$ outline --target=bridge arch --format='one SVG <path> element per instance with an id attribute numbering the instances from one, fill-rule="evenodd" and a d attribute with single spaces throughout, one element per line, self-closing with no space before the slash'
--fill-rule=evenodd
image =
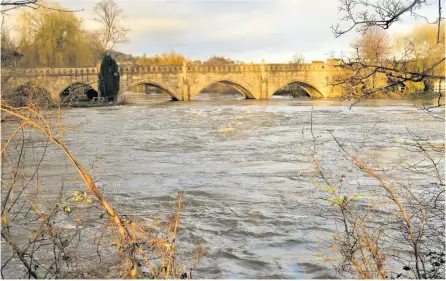
<path id="1" fill-rule="evenodd" d="M 57 92 L 60 102 L 62 103 L 66 102 L 68 99 L 72 99 L 79 98 L 79 91 L 83 92 L 82 96 L 84 95 L 90 100 L 94 98 L 99 96 L 98 90 L 93 87 L 92 87 L 91 83 L 88 83 L 84 81 L 76 81 L 69 84 Z"/>
<path id="2" fill-rule="evenodd" d="M 283 83 L 279 84 L 279 87 L 275 87 L 269 94 L 268 92 L 268 98 L 271 98 L 277 91 L 286 86 L 290 84 L 297 84 L 312 98 L 323 98 L 324 96 L 320 90 L 315 86 L 307 82 L 302 82 L 301 80 L 293 79 Z"/>
<path id="3" fill-rule="evenodd" d="M 169 87 L 162 83 L 156 82 L 152 80 L 143 80 L 128 85 L 128 86 L 123 89 L 119 91 L 118 98 L 119 101 L 122 97 L 122 95 L 126 92 L 130 91 L 133 87 L 144 84 L 158 87 L 159 88 L 165 92 L 170 96 L 172 100 L 176 101 L 180 100 L 174 91 Z"/>
<path id="4" fill-rule="evenodd" d="M 235 89 L 243 96 L 247 99 L 255 99 L 255 97 L 249 89 L 249 88 L 244 85 L 243 84 L 230 79 L 219 78 L 205 84 L 202 84 L 198 87 L 197 88 L 198 90 L 192 93 L 191 100 L 192 100 L 204 89 L 218 82 L 232 86 Z"/>

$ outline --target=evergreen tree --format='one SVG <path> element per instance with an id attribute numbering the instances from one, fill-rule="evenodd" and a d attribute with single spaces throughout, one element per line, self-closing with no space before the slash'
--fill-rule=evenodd
<path id="1" fill-rule="evenodd" d="M 120 76 L 117 63 L 110 55 L 105 55 L 103 58 L 100 69 L 99 78 L 99 87 L 102 97 L 109 97 L 110 100 L 116 100 L 119 91 L 120 83 Z"/>

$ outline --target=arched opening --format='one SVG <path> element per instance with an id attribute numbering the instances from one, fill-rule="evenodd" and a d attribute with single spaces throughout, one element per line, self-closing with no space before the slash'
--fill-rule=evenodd
<path id="1" fill-rule="evenodd" d="M 76 82 L 69 85 L 63 90 L 61 92 L 59 96 L 60 96 L 60 103 L 63 104 L 70 104 L 74 102 L 88 102 L 92 100 L 94 99 L 92 98 L 98 97 L 98 92 L 94 89 L 88 84 L 80 82 Z"/>
<path id="2" fill-rule="evenodd" d="M 244 87 L 234 82 L 226 80 L 223 80 L 212 83 L 201 90 L 194 98 L 194 100 L 236 100 L 249 99 L 253 97 L 249 91 Z"/>
<path id="3" fill-rule="evenodd" d="M 41 107 L 50 107 L 55 104 L 53 100 L 49 91 L 43 88 L 31 81 L 30 81 L 4 94 L 3 97 L 11 106 L 25 106 L 32 103 Z"/>
<path id="4" fill-rule="evenodd" d="M 157 83 L 149 82 L 144 82 L 136 84 L 129 87 L 128 89 L 124 90 L 120 96 L 120 101 L 127 103 L 142 103 L 161 102 L 170 101 L 168 100 L 176 101 L 178 100 L 175 95 L 171 91 Z"/>
<path id="5" fill-rule="evenodd" d="M 274 92 L 271 98 L 276 99 L 304 99 L 322 97 L 322 94 L 314 87 L 309 84 L 302 82 L 294 81 L 289 83 L 288 83 Z"/>

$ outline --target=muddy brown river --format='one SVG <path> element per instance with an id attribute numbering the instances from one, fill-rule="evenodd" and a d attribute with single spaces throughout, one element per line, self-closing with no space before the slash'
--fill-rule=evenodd
<path id="1" fill-rule="evenodd" d="M 325 216 L 331 207 L 323 198 L 323 193 L 312 184 L 313 165 L 309 153 L 312 143 L 311 126 L 317 141 L 317 156 L 326 174 L 336 177 L 343 173 L 345 188 L 367 188 L 377 186 L 376 182 L 356 170 L 346 160 L 329 131 L 351 151 L 357 150 L 360 155 L 384 167 L 391 167 L 403 157 L 409 158 L 410 154 L 398 145 L 409 139 L 408 130 L 425 136 L 436 143 L 444 145 L 444 123 L 415 108 L 410 101 L 375 100 L 361 103 L 350 109 L 349 103 L 335 100 L 288 99 L 280 98 L 269 100 L 208 100 L 204 95 L 201 100 L 191 102 L 151 101 L 145 100 L 133 105 L 97 108 L 85 108 L 63 110 L 63 122 L 66 127 L 65 142 L 78 160 L 86 166 L 94 165 L 94 177 L 116 209 L 123 213 L 152 218 L 163 218 L 175 211 L 177 193 L 182 192 L 184 197 L 178 241 L 179 250 L 185 255 L 198 245 L 204 249 L 204 256 L 192 274 L 194 278 L 258 278 L 281 279 L 334 278 L 336 273 L 319 256 L 323 251 L 319 240 L 330 239 L 336 224 Z M 413 177 L 404 169 L 392 169 L 385 176 L 390 180 L 411 180 L 416 185 L 426 184 L 431 179 L 417 175 Z M 56 176 L 61 172 L 76 173 L 58 162 L 57 155 L 48 154 L 55 160 L 42 166 L 46 176 Z M 444 158 L 439 165 L 444 169 Z M 445 109 L 435 109 L 441 113 Z"/>

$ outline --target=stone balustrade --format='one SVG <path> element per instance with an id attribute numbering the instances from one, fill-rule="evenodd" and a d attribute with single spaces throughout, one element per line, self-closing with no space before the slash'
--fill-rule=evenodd
<path id="1" fill-rule="evenodd" d="M 320 61 L 313 61 L 312 63 L 296 64 L 237 64 L 215 65 L 190 64 L 182 65 L 119 65 L 119 70 L 121 74 L 146 73 L 176 73 L 183 72 L 183 68 L 187 66 L 187 72 L 214 73 L 224 73 L 259 72 L 263 71 L 278 72 L 287 72 L 313 70 L 322 70 L 326 68 L 333 68 L 336 64 L 332 60 L 328 60 L 327 63 Z M 99 74 L 99 67 L 95 66 L 90 67 L 66 68 L 18 68 L 14 69 L 15 74 L 30 76 L 39 76 L 43 75 L 56 76 L 69 76 L 88 75 Z"/>
<path id="2" fill-rule="evenodd" d="M 26 76 L 67 76 L 90 75 L 94 75 L 98 73 L 96 67 L 84 67 L 80 68 L 17 68 L 13 69 L 15 75 Z M 3 70 L 7 71 L 11 69 L 5 68 Z"/>
<path id="3" fill-rule="evenodd" d="M 321 62 L 312 62 L 314 63 L 300 64 L 237 64 L 215 65 L 186 64 L 186 66 L 182 65 L 122 65 L 118 68 L 121 74 L 138 73 L 175 73 L 182 72 L 184 67 L 187 67 L 187 72 L 216 73 L 226 72 L 230 73 L 235 72 L 262 72 L 262 66 L 265 71 L 282 72 L 314 70 L 321 70 L 325 68 L 331 68 L 334 66 Z"/>

